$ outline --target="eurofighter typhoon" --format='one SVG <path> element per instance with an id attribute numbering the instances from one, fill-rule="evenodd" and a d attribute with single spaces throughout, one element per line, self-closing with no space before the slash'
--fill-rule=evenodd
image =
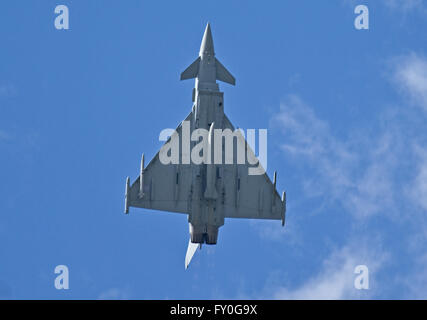
<path id="1" fill-rule="evenodd" d="M 224 112 L 223 92 L 220 92 L 216 80 L 235 85 L 235 79 L 231 74 L 215 57 L 214 46 L 209 22 L 204 33 L 198 58 L 181 74 L 181 80 L 196 78 L 192 96 L 193 103 L 191 112 L 175 131 L 168 135 L 167 141 L 146 167 L 142 156 L 139 176 L 131 186 L 129 176 L 126 181 L 125 206 L 125 213 L 129 213 L 129 207 L 134 207 L 188 214 L 190 238 L 185 259 L 185 268 L 187 268 L 197 248 L 203 244 L 213 245 L 217 243 L 219 229 L 224 223 L 226 218 L 239 218 L 281 220 L 283 227 L 285 223 L 286 203 L 286 193 L 279 195 L 276 189 L 276 171 L 271 181 L 240 130 L 236 130 Z"/>

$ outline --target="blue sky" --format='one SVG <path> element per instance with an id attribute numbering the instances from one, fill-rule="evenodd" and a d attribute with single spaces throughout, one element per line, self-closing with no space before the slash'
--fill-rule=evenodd
<path id="1" fill-rule="evenodd" d="M 427 39 L 427 1 L 419 0 L 249 2 L 245 1 L 155 1 L 45 1 L 3 1 L 0 5 L 0 185 L 0 297 L 19 299 L 114 299 L 311 298 L 354 299 L 427 298 Z M 188 237 L 187 216 L 132 208 L 129 217 L 123 214 L 125 177 L 137 178 L 141 152 L 151 159 L 162 144 L 157 139 L 162 128 L 174 128 L 190 112 L 193 81 L 179 82 L 179 74 L 196 58 L 205 25 L 210 20 L 217 56 L 238 80 L 235 87 L 219 83 L 225 94 L 225 112 L 236 126 L 243 128 L 268 128 L 268 173 L 278 170 L 278 189 L 288 191 L 287 226 L 281 229 L 280 222 L 228 220 L 220 230 L 218 245 L 198 251 L 188 271 L 183 270 Z M 354 7 L 360 3 L 370 7 L 370 30 L 354 29 Z M 54 266 L 67 264 L 70 274 L 70 290 L 59 290 L 54 288 Z M 66 4 L 70 11 L 70 30 L 56 30 L 54 9 L 57 4 Z M 353 285 L 356 265 L 368 266 L 370 290 L 356 290 Z"/>

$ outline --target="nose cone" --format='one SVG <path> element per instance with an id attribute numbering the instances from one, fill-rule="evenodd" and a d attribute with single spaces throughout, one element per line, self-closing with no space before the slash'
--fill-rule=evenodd
<path id="1" fill-rule="evenodd" d="M 211 31 L 210 24 L 208 23 L 205 29 L 204 35 L 202 41 L 199 56 L 206 55 L 214 56 L 214 47 L 212 35 Z"/>

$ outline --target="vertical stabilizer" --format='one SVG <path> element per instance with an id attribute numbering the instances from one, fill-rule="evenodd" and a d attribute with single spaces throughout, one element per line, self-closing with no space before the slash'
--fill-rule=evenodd
<path id="1" fill-rule="evenodd" d="M 196 251 L 199 246 L 199 244 L 197 243 L 192 243 L 190 237 L 189 241 L 186 255 L 185 260 L 185 269 L 187 269 Z"/>

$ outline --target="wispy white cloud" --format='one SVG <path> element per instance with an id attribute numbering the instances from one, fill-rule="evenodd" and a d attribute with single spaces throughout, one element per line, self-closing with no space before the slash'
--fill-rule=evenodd
<path id="1" fill-rule="evenodd" d="M 333 134 L 328 123 L 316 116 L 313 109 L 303 102 L 299 97 L 290 95 L 281 105 L 280 111 L 273 121 L 282 132 L 285 142 L 281 147 L 286 154 L 293 156 L 296 161 L 306 161 L 311 172 L 301 178 L 308 194 L 322 196 L 330 202 L 337 202 L 357 217 L 365 217 L 380 212 L 385 208 L 392 209 L 394 204 L 393 195 L 393 169 L 398 165 L 396 153 L 398 152 L 396 145 L 397 138 L 393 130 L 382 132 L 374 138 L 370 136 L 356 135 L 346 139 Z"/>
<path id="2" fill-rule="evenodd" d="M 401 252 L 402 248 L 388 247 L 388 254 L 384 253 L 380 246 L 373 247 L 366 245 L 361 248 L 353 246 L 357 241 L 353 230 L 350 235 L 353 240 L 327 257 L 317 274 L 296 286 L 269 287 L 267 291 L 276 299 L 343 299 L 379 297 L 388 297 L 371 290 L 363 294 L 354 288 L 354 267 L 359 264 L 366 264 L 372 272 L 383 271 L 384 261 L 392 260 L 393 266 L 398 266 L 403 254 L 413 262 L 412 266 L 397 275 L 383 278 L 376 288 L 384 289 L 389 285 L 399 286 L 404 291 L 399 297 L 414 298 L 425 298 L 427 294 L 425 289 L 427 281 L 427 259 L 425 255 L 427 235 L 427 132 L 424 125 L 427 119 L 427 59 L 422 55 L 413 53 L 392 60 L 389 80 L 401 95 L 401 101 L 386 107 L 370 128 L 363 125 L 362 131 L 358 125 L 344 133 L 336 134 L 328 121 L 319 117 L 313 108 L 296 95 L 287 96 L 281 104 L 280 110 L 273 118 L 272 125 L 281 132 L 281 148 L 288 159 L 292 159 L 299 165 L 303 163 L 304 170 L 298 174 L 305 193 L 301 198 L 320 197 L 324 211 L 343 210 L 356 220 L 362 222 L 368 229 L 371 216 L 389 217 L 396 230 L 400 230 L 399 236 L 407 251 Z M 375 233 L 389 236 L 387 229 L 375 228 Z M 297 224 L 302 221 L 292 221 Z"/>
<path id="3" fill-rule="evenodd" d="M 427 213 L 427 148 L 423 148 L 417 145 L 415 147 L 415 151 L 419 160 L 418 162 L 417 173 L 412 184 L 413 188 L 410 190 L 413 201 L 416 203 Z"/>
<path id="4" fill-rule="evenodd" d="M 284 241 L 288 246 L 295 247 L 303 245 L 303 236 L 302 231 L 300 227 L 301 222 L 296 222 L 296 220 L 301 220 L 302 218 L 294 215 L 292 218 L 293 223 L 287 224 L 283 229 L 280 225 L 280 222 L 276 221 L 268 220 L 262 220 L 256 221 L 250 220 L 249 222 L 252 226 L 257 231 L 260 238 L 264 240 L 276 242 L 280 242 Z M 292 206 L 286 209 L 292 213 Z"/>
<path id="5" fill-rule="evenodd" d="M 380 5 L 379 9 L 380 8 L 386 9 L 395 16 L 401 16 L 405 21 L 409 14 L 427 14 L 427 4 L 425 0 L 380 0 L 364 1 L 362 4 L 360 0 L 341 0 L 341 4 L 349 8 L 353 9 L 357 6 L 363 4 L 368 6 L 368 8 L 371 8 L 371 4 Z"/>
<path id="6" fill-rule="evenodd" d="M 98 300 L 128 300 L 130 297 L 127 289 L 112 288 L 103 292 L 98 296 Z"/>
<path id="7" fill-rule="evenodd" d="M 10 135 L 6 132 L 2 130 L 0 130 L 0 141 L 8 140 L 10 139 Z"/>
<path id="8" fill-rule="evenodd" d="M 388 258 L 388 254 L 376 249 L 366 243 L 364 246 L 356 246 L 350 245 L 334 251 L 325 259 L 319 272 L 300 285 L 294 288 L 283 287 L 271 288 L 274 299 L 331 299 L 335 300 L 340 299 L 366 299 L 372 297 L 379 292 L 379 288 L 376 286 L 375 277 Z M 369 289 L 365 290 L 355 289 L 354 282 L 357 276 L 354 268 L 359 265 L 367 265 L 369 272 Z"/>
<path id="9" fill-rule="evenodd" d="M 416 257 L 413 262 L 415 266 L 414 271 L 405 277 L 401 275 L 400 277 L 405 287 L 408 288 L 407 297 L 409 299 L 423 299 L 423 300 L 427 299 L 427 254 L 423 254 Z"/>
<path id="10" fill-rule="evenodd" d="M 394 84 L 403 97 L 402 104 L 386 108 L 382 115 L 376 120 L 376 127 L 350 130 L 345 135 L 333 133 L 328 122 L 318 117 L 313 108 L 308 105 L 297 95 L 289 95 L 281 104 L 280 110 L 271 122 L 282 131 L 284 143 L 280 146 L 286 154 L 292 156 L 298 163 L 305 161 L 307 169 L 301 179 L 307 195 L 324 197 L 330 203 L 338 203 L 342 208 L 360 218 L 365 218 L 380 213 L 393 217 L 399 210 L 398 206 L 403 200 L 408 203 L 413 200 L 406 196 L 411 193 L 423 209 L 427 210 L 426 190 L 427 162 L 421 147 L 411 149 L 412 145 L 426 146 L 427 140 L 427 130 L 423 130 L 423 123 L 420 119 L 427 119 L 427 59 L 419 54 L 412 53 L 392 60 L 392 69 L 389 82 Z M 407 177 L 402 178 L 401 170 L 405 170 L 408 175 L 415 174 L 415 168 L 419 168 L 419 173 L 414 182 Z M 411 98 L 411 103 L 420 108 L 412 110 L 407 104 L 407 97 Z"/>
<path id="11" fill-rule="evenodd" d="M 0 85 L 0 97 L 7 97 L 14 96 L 17 94 L 17 90 L 15 86 L 10 84 L 6 85 Z"/>
<path id="12" fill-rule="evenodd" d="M 417 117 L 421 118 L 422 124 L 421 129 L 412 134 L 404 133 L 410 131 L 410 126 L 414 126 L 415 120 L 410 122 L 405 131 L 401 130 L 401 134 L 406 136 L 406 144 L 412 146 L 411 151 L 414 156 L 414 160 L 411 165 L 416 171 L 415 177 L 408 183 L 407 194 L 412 202 L 416 204 L 427 214 L 427 132 L 425 125 L 427 118 L 427 57 L 414 53 L 409 54 L 392 60 L 394 65 L 393 81 L 404 97 L 410 97 L 412 103 L 420 108 L 422 112 L 422 114 L 414 113 L 412 117 L 414 119 Z"/>
<path id="13" fill-rule="evenodd" d="M 400 57 L 392 61 L 395 67 L 394 76 L 394 81 L 405 95 L 412 99 L 412 102 L 421 107 L 427 112 L 427 59 L 422 56 L 412 53 L 412 54 Z"/>
<path id="14" fill-rule="evenodd" d="M 425 4 L 423 0 L 382 0 L 383 4 L 392 9 L 402 10 L 405 11 L 409 11 L 419 9 L 424 9 Z"/>

